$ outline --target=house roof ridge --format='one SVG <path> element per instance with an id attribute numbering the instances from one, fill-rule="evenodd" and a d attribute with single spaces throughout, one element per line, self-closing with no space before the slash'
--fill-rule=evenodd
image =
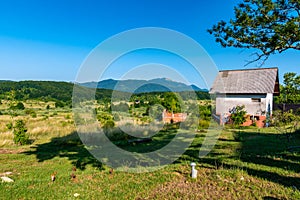
<path id="1" fill-rule="evenodd" d="M 230 72 L 237 71 L 250 71 L 261 70 L 276 69 L 278 70 L 278 67 L 270 67 L 266 68 L 258 68 L 244 69 L 240 69 L 226 70 L 219 70 L 219 72 L 223 72 L 230 71 Z"/>

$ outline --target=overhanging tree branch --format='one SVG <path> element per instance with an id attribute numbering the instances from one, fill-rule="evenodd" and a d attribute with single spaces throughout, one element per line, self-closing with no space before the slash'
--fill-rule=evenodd
<path id="1" fill-rule="evenodd" d="M 263 0 L 265 1 L 257 0 L 245 0 L 234 8 L 235 12 L 235 18 L 230 20 L 229 22 L 221 21 L 207 31 L 214 36 L 217 43 L 220 43 L 224 47 L 232 47 L 249 49 L 252 48 L 259 50 L 261 54 L 257 53 L 255 58 L 247 63 L 246 65 L 262 60 L 262 65 L 272 54 L 281 53 L 289 49 L 300 50 L 300 18 L 299 16 L 300 0 Z"/>

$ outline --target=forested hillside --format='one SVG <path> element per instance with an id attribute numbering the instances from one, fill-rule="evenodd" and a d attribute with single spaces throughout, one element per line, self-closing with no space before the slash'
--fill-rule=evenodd
<path id="1" fill-rule="evenodd" d="M 21 81 L 17 82 L 13 81 L 0 81 L 0 98 L 10 100 L 21 100 L 36 99 L 46 101 L 56 101 L 71 102 L 72 98 L 74 84 L 69 82 L 43 81 Z M 111 99 L 112 90 L 106 89 L 97 89 L 95 95 L 96 99 L 106 101 Z M 125 92 L 115 91 L 114 94 L 114 98 L 122 100 L 126 96 L 129 94 Z M 208 92 L 196 91 L 196 94 L 199 99 L 210 99 Z M 81 86 L 77 86 L 83 95 L 92 91 L 94 91 L 94 89 Z M 179 92 L 179 95 L 188 98 L 195 93 L 188 90 L 187 92 Z M 149 93 L 143 93 L 141 94 L 137 94 L 132 96 L 138 96 L 149 95 Z M 163 94 L 163 92 L 150 93 L 150 94 L 157 95 Z"/>

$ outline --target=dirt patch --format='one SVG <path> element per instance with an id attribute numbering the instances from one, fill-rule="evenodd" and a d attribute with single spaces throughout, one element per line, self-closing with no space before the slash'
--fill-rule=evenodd
<path id="1" fill-rule="evenodd" d="M 0 149 L 0 154 L 16 154 L 21 153 L 25 150 L 23 149 Z"/>

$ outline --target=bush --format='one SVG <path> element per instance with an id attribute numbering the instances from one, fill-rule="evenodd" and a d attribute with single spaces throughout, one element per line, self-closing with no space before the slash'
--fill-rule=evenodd
<path id="1" fill-rule="evenodd" d="M 231 116 L 230 117 L 233 122 L 234 125 L 239 126 L 245 122 L 246 121 L 246 117 L 245 116 L 247 112 L 243 109 L 245 109 L 245 106 L 244 105 L 240 106 L 239 105 L 231 109 L 230 114 L 231 112 Z"/>
<path id="2" fill-rule="evenodd" d="M 15 110 L 24 110 L 25 108 L 24 104 L 22 102 L 18 102 L 16 105 L 12 105 L 11 104 L 10 109 Z"/>
<path id="3" fill-rule="evenodd" d="M 34 118 L 38 117 L 37 116 L 36 112 L 32 109 L 26 109 L 25 112 L 25 114 L 29 115 Z"/>
<path id="4" fill-rule="evenodd" d="M 58 101 L 56 102 L 55 103 L 55 108 L 62 108 L 66 105 L 62 102 L 60 101 Z"/>
<path id="5" fill-rule="evenodd" d="M 29 137 L 27 134 L 26 135 L 27 129 L 23 120 L 17 120 L 14 127 L 12 128 L 14 128 L 13 133 L 14 133 L 14 137 L 13 139 L 15 144 L 23 145 L 31 143 L 30 142 Z"/>
<path id="6" fill-rule="evenodd" d="M 115 126 L 115 122 L 112 120 L 108 120 L 106 121 L 105 121 L 102 127 L 105 129 L 110 129 L 114 127 Z"/>
<path id="7" fill-rule="evenodd" d="M 204 120 L 199 120 L 199 124 L 198 128 L 199 130 L 208 129 L 209 125 L 210 125 L 210 121 Z"/>
<path id="8" fill-rule="evenodd" d="M 14 125 L 10 122 L 6 124 L 6 128 L 9 130 L 12 130 L 13 126 Z"/>

